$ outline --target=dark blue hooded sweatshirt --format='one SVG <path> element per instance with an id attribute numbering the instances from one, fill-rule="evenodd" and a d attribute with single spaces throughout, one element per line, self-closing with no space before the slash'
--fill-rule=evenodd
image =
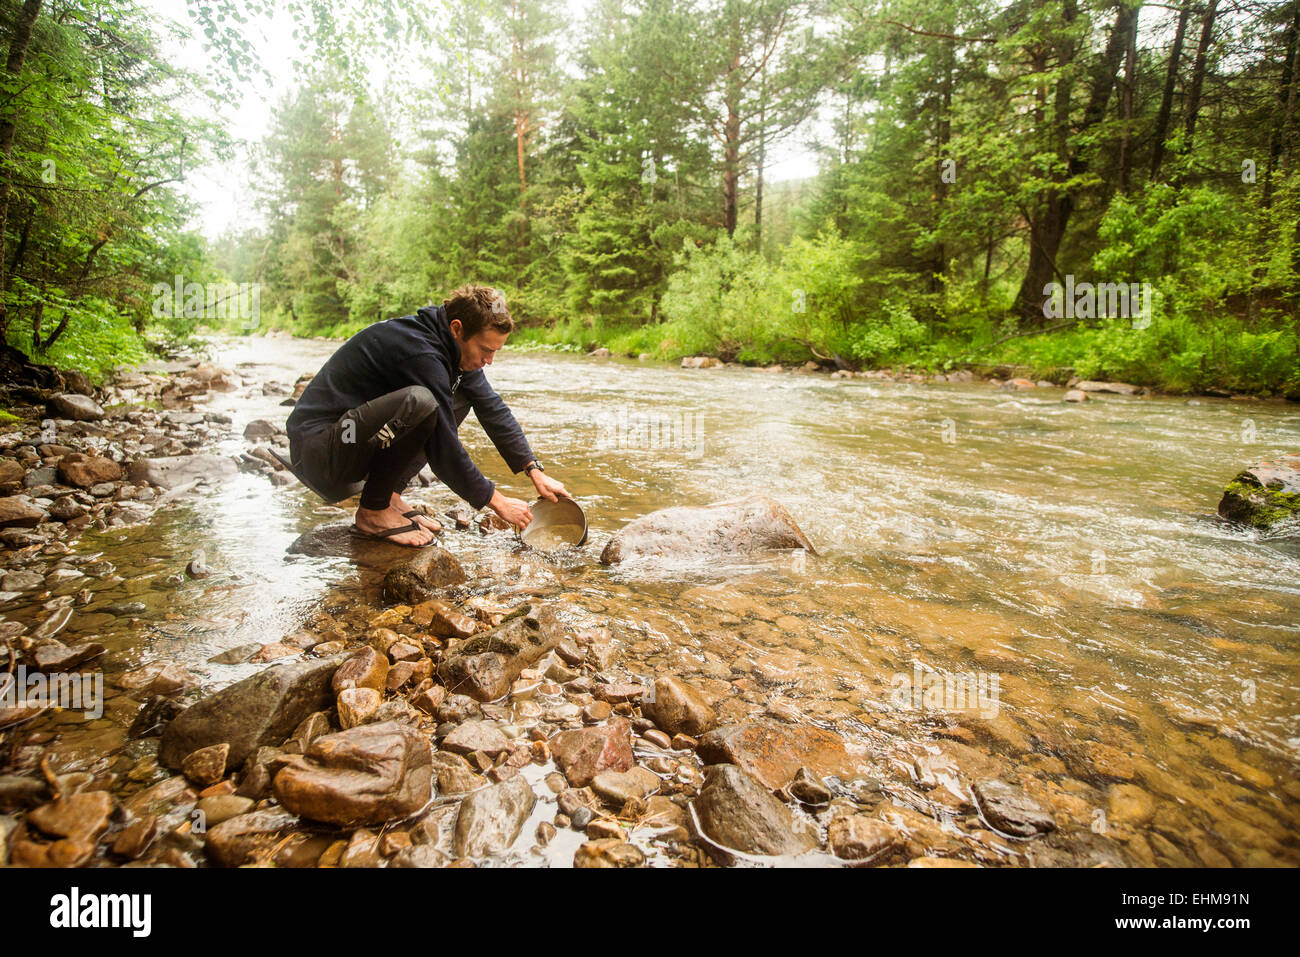
<path id="1" fill-rule="evenodd" d="M 457 430 L 471 408 L 511 471 L 517 473 L 535 457 L 517 420 L 489 383 L 483 370 L 460 372 L 461 349 L 450 331 L 443 305 L 429 305 L 412 315 L 374 323 L 345 341 L 309 383 L 286 422 L 291 441 L 335 424 L 347 411 L 406 386 L 419 385 L 431 390 L 438 404 L 438 420 L 434 434 L 426 446 L 431 470 L 445 485 L 476 509 L 484 507 L 491 498 L 495 487 L 476 466 L 459 440 Z"/>

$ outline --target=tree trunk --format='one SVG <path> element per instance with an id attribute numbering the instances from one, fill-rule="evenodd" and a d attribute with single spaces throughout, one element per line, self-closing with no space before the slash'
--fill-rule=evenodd
<path id="1" fill-rule="evenodd" d="M 1156 181 L 1163 157 L 1166 139 L 1171 118 L 1172 104 L 1186 32 L 1190 16 L 1191 0 L 1183 0 L 1179 13 L 1175 36 L 1171 50 L 1161 102 L 1153 135 L 1153 150 L 1150 177 L 1151 182 Z"/>
<path id="2" fill-rule="evenodd" d="M 16 105 L 9 109 L 0 124 L 0 164 L 6 170 L 0 178 L 0 345 L 5 343 L 9 319 L 5 297 L 9 277 L 5 270 L 5 244 L 11 183 L 8 164 L 12 154 L 17 124 Z M 8 75 L 16 80 L 20 77 L 33 26 L 41 8 L 42 0 L 26 0 L 13 29 L 13 35 L 5 67 Z"/>
<path id="3" fill-rule="evenodd" d="M 1073 192 L 1063 187 L 1048 192 L 1037 223 L 1031 222 L 1029 260 L 1025 277 L 1016 298 L 1015 312 L 1033 327 L 1043 326 L 1046 319 L 1042 310 L 1043 288 L 1059 274 L 1056 261 L 1075 203 Z M 1139 9 L 1120 6 L 1103 55 L 1093 70 L 1088 101 L 1078 132 L 1083 133 L 1097 125 L 1103 117 L 1128 40 L 1128 34 L 1134 27 Z M 1070 132 L 1070 83 L 1064 76 L 1058 83 L 1055 107 L 1054 131 L 1057 137 L 1059 154 L 1067 160 L 1067 178 L 1075 178 L 1087 171 L 1088 163 L 1076 146 L 1072 151 L 1068 143 Z M 1065 14 L 1068 23 L 1078 14 L 1073 0 L 1066 0 Z M 1060 66 L 1067 66 L 1071 60 L 1068 51 L 1062 50 Z"/>
<path id="4" fill-rule="evenodd" d="M 1200 104 L 1203 82 L 1207 66 L 1208 53 L 1211 43 L 1217 8 L 1218 0 L 1209 0 L 1196 53 L 1191 82 L 1188 92 L 1185 123 L 1185 135 L 1181 150 L 1185 155 L 1191 150 Z"/>
<path id="5" fill-rule="evenodd" d="M 1263 194 L 1263 205 L 1266 210 L 1272 206 L 1273 175 L 1281 167 L 1287 165 L 1290 142 L 1290 128 L 1296 96 L 1296 71 L 1297 43 L 1300 38 L 1300 1 L 1293 4 L 1293 17 L 1286 30 L 1285 59 L 1278 92 L 1278 113 L 1270 134 L 1269 157 L 1264 175 Z"/>
<path id="6" fill-rule="evenodd" d="M 1122 193 L 1129 192 L 1132 162 L 1132 131 L 1134 92 L 1136 83 L 1137 57 L 1137 18 L 1134 17 L 1126 46 L 1124 68 L 1124 79 L 1120 104 L 1120 112 L 1122 128 L 1119 158 L 1119 188 Z"/>

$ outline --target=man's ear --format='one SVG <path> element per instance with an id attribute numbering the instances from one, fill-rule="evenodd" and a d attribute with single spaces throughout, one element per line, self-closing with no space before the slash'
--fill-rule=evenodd
<path id="1" fill-rule="evenodd" d="M 449 328 L 453 335 L 459 340 L 463 329 L 462 322 L 458 319 L 452 319 L 449 324 Z"/>

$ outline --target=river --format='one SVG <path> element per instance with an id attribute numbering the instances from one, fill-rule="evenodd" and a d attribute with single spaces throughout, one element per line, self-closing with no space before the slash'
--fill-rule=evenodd
<path id="1" fill-rule="evenodd" d="M 897 805 L 921 811 L 944 828 L 980 829 L 969 800 L 971 782 L 995 776 L 1020 781 L 1088 848 L 1089 835 L 1113 837 L 1138 864 L 1300 864 L 1297 763 L 1300 752 L 1300 539 L 1266 539 L 1215 518 L 1221 487 L 1244 466 L 1300 445 L 1300 419 L 1292 406 L 1202 398 L 1098 396 L 1083 404 L 1064 404 L 1059 388 L 1002 393 L 988 384 L 923 384 L 725 368 L 704 370 L 506 348 L 488 372 L 553 477 L 563 481 L 587 511 L 590 539 L 549 568 L 580 611 L 616 626 L 624 667 L 648 680 L 666 672 L 733 686 L 738 708 L 833 728 L 845 736 Z M 331 609 L 365 601 L 365 584 L 343 560 L 286 558 L 287 545 L 312 526 L 346 516 L 297 485 L 279 489 L 257 474 L 242 474 L 217 489 L 166 509 L 147 525 L 88 533 L 75 552 L 112 563 L 121 579 L 101 587 L 66 632 L 105 642 L 107 676 L 161 657 L 181 661 L 215 689 L 259 668 L 206 663 L 222 650 L 316 626 Z M 600 549 L 624 523 L 661 507 L 718 501 L 759 491 L 783 503 L 819 551 L 740 564 L 601 566 Z M 151 746 L 124 736 L 138 703 L 119 693 L 98 721 L 67 712 L 41 720 L 65 733 L 58 747 L 64 764 L 125 771 Z M 323 364 L 335 343 L 257 338 L 219 343 L 216 363 L 288 383 Z M 244 452 L 243 425 L 259 417 L 282 423 L 289 410 L 257 390 L 214 395 L 204 407 L 234 416 L 234 436 L 218 452 Z M 510 570 L 514 536 L 448 531 L 445 542 L 466 564 Z M 481 468 L 510 495 L 532 489 L 508 471 L 471 416 L 460 435 Z M 148 611 L 130 618 L 96 612 L 121 601 L 143 601 Z M 407 496 L 444 508 L 455 500 L 437 486 Z M 197 556 L 212 574 L 196 582 L 180 573 Z M 1007 862 L 1027 862 L 1011 842 L 990 841 Z M 4 609 L 11 618 L 30 612 L 19 600 Z"/>

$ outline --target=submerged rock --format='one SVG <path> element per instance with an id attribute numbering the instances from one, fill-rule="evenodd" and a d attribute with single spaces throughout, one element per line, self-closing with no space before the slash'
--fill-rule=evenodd
<path id="1" fill-rule="evenodd" d="M 379 824 L 415 813 L 432 799 L 432 751 L 427 738 L 412 727 L 392 722 L 365 725 L 314 739 L 305 756 L 290 756 L 273 780 L 274 797 L 287 809 L 303 817 L 342 826 Z"/>
<path id="2" fill-rule="evenodd" d="M 385 575 L 382 588 L 382 597 L 385 602 L 396 603 L 417 604 L 435 596 L 448 586 L 465 582 L 466 575 L 454 555 L 440 547 L 421 548 L 415 557 L 391 568 Z"/>
<path id="3" fill-rule="evenodd" d="M 313 712 L 326 709 L 331 703 L 330 682 L 339 664 L 337 658 L 299 661 L 273 666 L 202 699 L 179 715 L 167 725 L 160 744 L 159 757 L 162 764 L 178 769 L 186 755 L 207 746 L 226 742 L 230 747 L 228 763 L 238 767 L 258 746 L 277 746 L 289 737 L 298 724 Z"/>
<path id="4" fill-rule="evenodd" d="M 1005 833 L 1023 837 L 1028 837 L 1054 830 L 1056 825 L 1052 817 L 1036 802 L 1019 789 L 998 780 L 989 780 L 974 784 L 974 791 L 984 816 L 992 826 Z"/>
<path id="5" fill-rule="evenodd" d="M 815 554 L 815 550 L 793 519 L 780 504 L 765 495 L 758 494 L 741 499 L 700 506 L 680 506 L 657 511 L 631 522 L 613 537 L 602 552 L 601 561 L 605 564 L 616 564 L 631 558 L 655 557 L 692 558 L 751 555 L 774 549 L 804 549 Z"/>
<path id="6" fill-rule="evenodd" d="M 1271 461 L 1260 462 L 1241 472 L 1227 486 L 1218 507 L 1218 514 L 1226 519 L 1249 525 L 1261 531 L 1271 530 L 1285 521 L 1300 516 L 1300 453 L 1289 453 Z"/>
<path id="7" fill-rule="evenodd" d="M 395 564 L 409 560 L 417 549 L 391 542 L 359 536 L 351 533 L 351 522 L 340 522 L 316 527 L 300 535 L 287 549 L 289 554 L 311 557 L 341 557 L 350 559 L 357 564 L 372 568 L 389 568 Z"/>

